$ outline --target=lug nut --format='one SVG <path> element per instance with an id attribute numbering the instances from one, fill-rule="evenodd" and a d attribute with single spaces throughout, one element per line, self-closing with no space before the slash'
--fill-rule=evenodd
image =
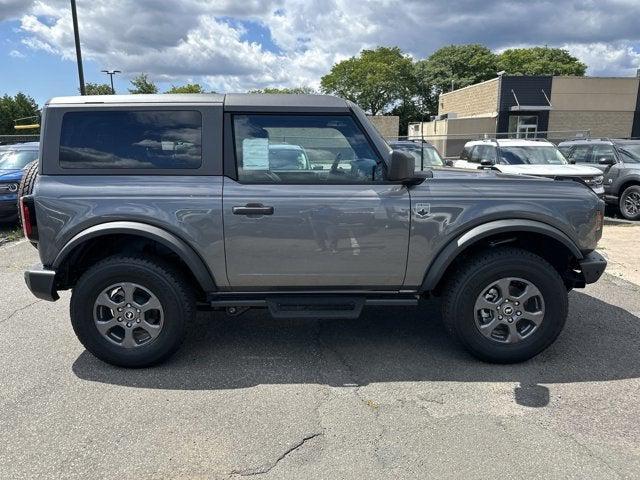
<path id="1" fill-rule="evenodd" d="M 122 318 L 120 317 L 118 317 L 117 320 L 118 322 L 122 322 Z"/>
<path id="2" fill-rule="evenodd" d="M 120 308 L 119 306 L 117 310 L 119 311 L 117 312 L 119 312 L 123 311 L 122 310 L 121 306 Z"/>
<path id="3" fill-rule="evenodd" d="M 515 304 L 517 307 L 519 304 L 519 302 L 516 301 Z"/>
<path id="4" fill-rule="evenodd" d="M 501 316 L 500 314 L 498 317 L 499 320 L 502 320 L 503 318 L 502 314 Z"/>
<path id="5" fill-rule="evenodd" d="M 141 321 L 142 320 L 138 319 L 137 318 L 136 323 L 140 323 Z"/>
<path id="6" fill-rule="evenodd" d="M 520 311 L 516 311 L 516 315 L 519 316 L 523 315 L 522 314 L 522 312 Z"/>
<path id="7" fill-rule="evenodd" d="M 126 325 L 127 327 L 131 327 L 131 323 L 127 323 Z"/>
<path id="8" fill-rule="evenodd" d="M 136 309 L 137 313 L 140 313 L 142 311 L 140 309 Z"/>
<path id="9" fill-rule="evenodd" d="M 236 308 L 234 307 L 230 307 L 228 311 L 229 311 L 230 314 L 232 314 L 236 313 Z"/>
<path id="10" fill-rule="evenodd" d="M 512 323 L 513 322 L 513 318 L 511 317 L 509 317 L 508 320 L 509 323 Z"/>

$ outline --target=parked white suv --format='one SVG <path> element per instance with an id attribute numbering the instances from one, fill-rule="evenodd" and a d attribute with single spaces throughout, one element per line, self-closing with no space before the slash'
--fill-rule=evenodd
<path id="1" fill-rule="evenodd" d="M 459 159 L 454 162 L 454 167 L 471 169 L 488 168 L 494 169 L 504 173 L 519 174 L 557 178 L 573 178 L 578 179 L 590 186 L 597 195 L 604 196 L 602 171 L 593 167 L 570 164 L 554 144 L 544 139 L 531 140 L 517 139 L 483 139 L 485 140 L 471 141 L 466 143 Z"/>

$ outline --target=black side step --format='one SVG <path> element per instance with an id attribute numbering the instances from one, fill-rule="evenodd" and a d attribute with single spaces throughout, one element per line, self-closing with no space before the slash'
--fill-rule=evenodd
<path id="1" fill-rule="evenodd" d="M 329 318 L 352 319 L 358 318 L 365 305 L 376 306 L 414 306 L 418 304 L 418 298 L 417 294 L 399 295 L 376 295 L 320 294 L 307 295 L 301 294 L 272 294 L 259 295 L 222 295 L 211 299 L 209 304 L 213 307 L 240 308 L 267 308 L 274 318 Z"/>
<path id="2" fill-rule="evenodd" d="M 273 296 L 266 299 L 267 306 L 271 315 L 275 318 L 331 318 L 354 319 L 359 317 L 365 302 L 365 297 L 335 296 Z"/>

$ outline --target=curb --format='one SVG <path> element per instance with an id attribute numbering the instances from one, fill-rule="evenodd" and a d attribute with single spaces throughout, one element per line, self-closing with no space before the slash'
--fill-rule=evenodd
<path id="1" fill-rule="evenodd" d="M 640 226 L 640 222 L 629 220 L 610 217 L 605 216 L 604 219 L 604 225 L 623 225 L 632 226 L 636 225 Z"/>

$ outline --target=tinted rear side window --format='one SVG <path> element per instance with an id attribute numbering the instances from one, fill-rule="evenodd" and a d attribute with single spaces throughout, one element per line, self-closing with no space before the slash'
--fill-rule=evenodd
<path id="1" fill-rule="evenodd" d="M 202 162 L 202 118 L 199 111 L 159 110 L 141 110 L 135 111 L 115 110 L 110 111 L 68 112 L 63 116 L 59 156 L 60 167 L 68 169 L 198 169 Z"/>

